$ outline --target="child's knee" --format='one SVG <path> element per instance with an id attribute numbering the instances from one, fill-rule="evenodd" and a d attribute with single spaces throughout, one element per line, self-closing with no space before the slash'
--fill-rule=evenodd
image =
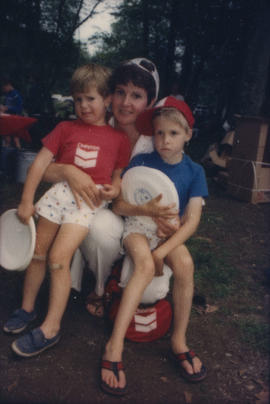
<path id="1" fill-rule="evenodd" d="M 145 277 L 148 282 L 150 283 L 153 278 L 155 274 L 155 268 L 153 260 L 151 258 L 147 258 L 142 261 L 137 265 L 136 265 L 135 269 L 141 276 Z"/>
<path id="2" fill-rule="evenodd" d="M 183 270 L 186 270 L 193 273 L 194 271 L 194 262 L 190 254 L 187 254 L 183 256 L 180 262 L 181 266 L 182 266 Z"/>
<path id="3" fill-rule="evenodd" d="M 194 273 L 194 263 L 192 258 L 190 254 L 189 253 L 187 254 L 183 254 L 178 261 L 172 264 L 172 268 L 174 275 L 174 277 L 179 278 L 183 280 L 188 280 L 193 279 Z"/>

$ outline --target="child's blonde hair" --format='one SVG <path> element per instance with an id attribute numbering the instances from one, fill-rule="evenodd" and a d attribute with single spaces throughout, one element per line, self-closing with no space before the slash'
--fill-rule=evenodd
<path id="1" fill-rule="evenodd" d="M 164 107 L 160 108 L 157 108 L 153 113 L 152 118 L 152 122 L 154 122 L 155 118 L 160 117 L 164 117 L 169 119 L 173 121 L 179 125 L 188 133 L 191 129 L 183 113 L 180 112 L 180 111 L 173 107 Z"/>
<path id="2" fill-rule="evenodd" d="M 95 87 L 100 95 L 105 98 L 110 94 L 110 91 L 108 83 L 111 75 L 111 70 L 108 68 L 100 65 L 94 64 L 89 64 L 78 67 L 75 71 L 72 76 L 70 86 L 71 94 L 87 92 L 91 87 Z"/>

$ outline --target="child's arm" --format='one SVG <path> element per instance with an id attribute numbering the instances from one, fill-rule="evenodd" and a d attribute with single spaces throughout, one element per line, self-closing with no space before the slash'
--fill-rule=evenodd
<path id="1" fill-rule="evenodd" d="M 43 177 L 44 181 L 55 183 L 62 181 L 67 181 L 74 196 L 78 208 L 80 208 L 80 197 L 93 209 L 97 206 L 99 206 L 101 201 L 100 196 L 99 190 L 94 182 L 90 176 L 75 166 L 70 164 L 51 163 L 46 170 Z"/>
<path id="2" fill-rule="evenodd" d="M 124 169 L 116 169 L 113 171 L 112 178 L 112 184 L 104 184 L 103 187 L 100 191 L 100 195 L 103 200 L 111 200 L 117 198 L 120 192 L 121 186 L 121 174 L 123 170 Z"/>
<path id="3" fill-rule="evenodd" d="M 162 197 L 162 193 L 148 202 L 144 204 L 140 205 L 135 205 L 131 204 L 123 199 L 122 193 L 120 192 L 119 196 L 114 200 L 113 205 L 113 212 L 118 215 L 125 216 L 149 216 L 153 218 L 162 217 L 166 219 L 171 219 L 175 217 L 178 213 L 177 209 L 175 208 L 175 204 L 163 205 L 160 201 Z"/>
<path id="4" fill-rule="evenodd" d="M 154 250 L 153 249 L 152 255 L 155 262 L 156 268 L 156 276 L 162 275 L 163 271 L 163 266 L 165 257 L 175 248 L 180 245 L 184 244 L 195 232 L 199 224 L 201 216 L 202 208 L 202 197 L 194 197 L 190 199 L 190 200 L 186 208 L 185 213 L 181 221 L 181 225 L 177 231 L 169 238 L 163 243 Z"/>
<path id="5" fill-rule="evenodd" d="M 28 172 L 21 199 L 18 209 L 17 214 L 19 218 L 23 223 L 27 224 L 30 218 L 33 214 L 35 210 L 33 203 L 36 190 L 42 178 L 44 171 L 51 161 L 53 157 L 53 154 L 47 148 L 43 147 L 38 154 L 35 159 Z"/>

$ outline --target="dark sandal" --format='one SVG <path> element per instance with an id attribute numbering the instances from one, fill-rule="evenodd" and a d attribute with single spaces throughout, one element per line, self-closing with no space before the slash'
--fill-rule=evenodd
<path id="1" fill-rule="evenodd" d="M 119 370 L 124 370 L 124 367 L 122 362 L 113 362 L 106 360 L 102 360 L 101 364 L 101 368 L 110 370 L 113 372 L 119 382 Z M 127 392 L 127 384 L 125 387 L 121 388 L 115 388 L 111 387 L 106 383 L 102 380 L 101 381 L 101 388 L 104 392 L 117 396 L 121 396 L 126 394 Z"/>
<path id="2" fill-rule="evenodd" d="M 90 315 L 92 315 L 99 318 L 104 318 L 105 312 L 104 305 L 103 296 L 99 297 L 93 297 L 92 298 L 91 293 L 86 299 L 86 309 Z M 90 305 L 93 307 L 93 311 L 90 311 L 87 307 L 89 305 Z"/>
<path id="3" fill-rule="evenodd" d="M 169 355 L 180 372 L 180 374 L 183 378 L 189 382 L 194 383 L 200 382 L 200 381 L 204 380 L 207 374 L 207 371 L 204 365 L 202 364 L 200 372 L 189 374 L 184 368 L 182 364 L 183 361 L 188 361 L 191 365 L 193 368 L 193 364 L 192 359 L 196 356 L 197 356 L 194 351 L 190 350 L 187 352 L 176 354 L 174 354 L 171 350 L 169 354 Z"/>

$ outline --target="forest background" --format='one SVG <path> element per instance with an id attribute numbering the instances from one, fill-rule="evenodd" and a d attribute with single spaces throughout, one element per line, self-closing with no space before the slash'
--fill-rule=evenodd
<path id="1" fill-rule="evenodd" d="M 88 0 L 2 0 L 0 7 L 0 24 L 1 28 L 0 45 L 0 76 L 9 76 L 24 96 L 30 113 L 35 112 L 49 113 L 51 108 L 51 93 L 60 93 L 69 96 L 69 82 L 72 72 L 78 65 L 91 61 L 104 64 L 113 68 L 121 61 L 129 58 L 141 56 L 148 57 L 156 63 L 161 77 L 161 88 L 160 97 L 169 94 L 173 83 L 177 83 L 187 102 L 194 108 L 199 105 L 206 106 L 208 113 L 217 121 L 227 119 L 232 122 L 234 114 L 270 116 L 270 4 L 268 0 L 180 0 Z M 114 16 L 111 32 L 98 32 L 88 40 L 88 47 L 76 40 L 74 34 L 80 25 L 86 21 L 90 22 L 101 5 L 105 6 Z M 32 86 L 36 86 L 37 97 L 33 101 L 30 92 Z"/>

